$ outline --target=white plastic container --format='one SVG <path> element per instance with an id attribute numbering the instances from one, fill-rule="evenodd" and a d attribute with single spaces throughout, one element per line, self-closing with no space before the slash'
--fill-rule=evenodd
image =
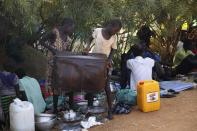
<path id="1" fill-rule="evenodd" d="M 10 118 L 10 130 L 13 131 L 35 131 L 34 116 L 34 110 L 33 106 L 30 102 L 24 101 L 22 101 L 17 98 L 16 98 L 13 103 L 11 103 L 9 108 Z"/>

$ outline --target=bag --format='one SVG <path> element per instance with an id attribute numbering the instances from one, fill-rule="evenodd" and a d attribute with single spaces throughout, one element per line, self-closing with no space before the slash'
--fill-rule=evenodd
<path id="1" fill-rule="evenodd" d="M 136 91 L 134 91 L 130 89 L 123 89 L 119 90 L 116 94 L 117 101 L 118 103 L 122 103 L 132 105 L 136 105 L 137 102 L 136 101 L 137 94 Z"/>

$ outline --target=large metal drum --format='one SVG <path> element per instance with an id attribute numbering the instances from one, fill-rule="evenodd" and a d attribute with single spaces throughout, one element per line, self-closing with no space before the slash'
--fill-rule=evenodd
<path id="1" fill-rule="evenodd" d="M 95 93 L 104 90 L 106 85 L 107 69 L 106 71 L 107 60 L 106 56 L 101 54 L 91 54 L 85 55 L 73 53 L 63 52 L 59 53 L 57 53 L 54 57 L 54 63 L 52 79 L 52 86 L 54 90 L 59 92 L 63 91 L 68 92 L 77 92 L 84 91 L 88 93 Z"/>

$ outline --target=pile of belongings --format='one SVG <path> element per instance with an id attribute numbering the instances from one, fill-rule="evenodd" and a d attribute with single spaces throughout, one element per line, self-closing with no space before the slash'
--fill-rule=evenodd
<path id="1" fill-rule="evenodd" d="M 136 101 L 137 93 L 131 89 L 122 89 L 116 92 L 116 96 L 117 102 L 113 109 L 113 113 L 118 114 L 128 114 L 131 110 L 132 106 L 135 106 L 136 105 Z"/>
<path id="2" fill-rule="evenodd" d="M 171 90 L 169 89 L 176 91 L 174 92 L 179 92 L 184 90 L 189 89 L 194 87 L 194 83 L 179 81 L 181 80 L 178 80 L 174 81 L 165 81 L 159 82 L 160 88 L 166 90 Z"/>
<path id="3" fill-rule="evenodd" d="M 110 82 L 110 88 L 111 92 L 115 92 L 121 89 L 120 83 L 116 82 L 112 81 L 114 82 Z"/>
<path id="4" fill-rule="evenodd" d="M 113 109 L 113 113 L 116 114 L 127 114 L 131 111 L 132 105 L 127 104 L 123 103 L 117 103 Z"/>
<path id="5" fill-rule="evenodd" d="M 87 121 L 81 121 L 81 126 L 85 129 L 89 129 L 90 127 L 103 124 L 104 123 L 98 122 L 96 121 L 96 117 L 94 116 L 90 116 L 92 117 L 89 117 Z"/>
<path id="6" fill-rule="evenodd" d="M 195 85 L 195 83 L 185 82 L 178 80 L 174 81 L 165 81 L 159 82 L 160 86 L 160 94 L 161 98 L 169 98 L 177 96 L 175 95 L 180 93 L 178 92 L 182 92 L 181 91 L 193 88 Z"/>

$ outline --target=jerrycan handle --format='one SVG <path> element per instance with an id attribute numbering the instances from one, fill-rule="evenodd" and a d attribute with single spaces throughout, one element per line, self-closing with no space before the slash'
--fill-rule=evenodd
<path id="1" fill-rule="evenodd" d="M 23 107 L 23 102 L 19 99 L 17 98 L 13 100 L 15 105 L 17 105 L 21 107 Z"/>

